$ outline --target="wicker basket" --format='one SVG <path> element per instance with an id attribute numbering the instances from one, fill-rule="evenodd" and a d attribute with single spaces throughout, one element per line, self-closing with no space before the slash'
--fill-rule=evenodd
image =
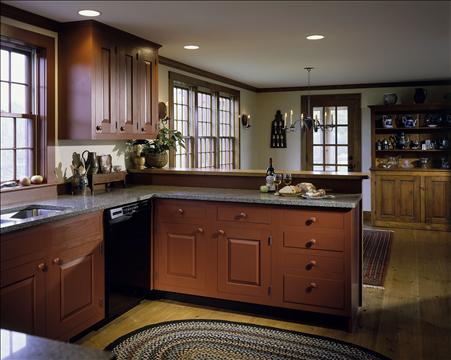
<path id="1" fill-rule="evenodd" d="M 147 167 L 162 168 L 168 163 L 168 155 L 167 151 L 162 153 L 145 153 L 146 165 Z"/>

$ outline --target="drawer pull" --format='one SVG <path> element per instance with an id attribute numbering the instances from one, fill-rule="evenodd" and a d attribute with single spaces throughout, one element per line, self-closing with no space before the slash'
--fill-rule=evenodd
<path id="1" fill-rule="evenodd" d="M 318 287 L 316 283 L 315 282 L 311 282 L 307 288 L 307 291 L 310 292 L 314 289 L 316 289 Z"/>
<path id="2" fill-rule="evenodd" d="M 223 235 L 225 234 L 225 231 L 221 229 L 219 229 L 218 232 L 218 234 Z"/>
<path id="3" fill-rule="evenodd" d="M 122 125 L 120 128 L 120 131 L 125 131 L 125 129 Z"/>
<path id="4" fill-rule="evenodd" d="M 305 247 L 307 248 L 311 248 L 316 244 L 316 240 L 315 239 L 311 239 L 309 240 L 305 243 Z"/>
<path id="5" fill-rule="evenodd" d="M 99 125 L 96 126 L 96 131 L 101 131 L 102 129 L 103 128 Z"/>
<path id="6" fill-rule="evenodd" d="M 204 229 L 201 227 L 200 226 L 197 230 L 198 233 L 204 233 Z"/>
<path id="7" fill-rule="evenodd" d="M 306 266 L 306 270 L 308 270 L 308 271 L 313 269 L 316 265 L 317 267 L 317 262 L 314 260 L 312 260 L 308 262 Z"/>
<path id="8" fill-rule="evenodd" d="M 309 225 L 307 226 L 311 225 L 316 222 L 316 217 L 310 217 L 310 218 L 306 220 L 306 225 Z"/>
<path id="9" fill-rule="evenodd" d="M 180 208 L 177 210 L 178 214 L 183 215 L 184 214 L 184 210 L 181 208 Z"/>
<path id="10" fill-rule="evenodd" d="M 58 257 L 54 259 L 53 258 L 53 263 L 57 265 L 62 265 L 62 260 Z"/>
<path id="11" fill-rule="evenodd" d="M 247 218 L 247 214 L 243 212 L 241 212 L 235 217 L 239 219 L 243 219 Z"/>
<path id="12" fill-rule="evenodd" d="M 38 270 L 39 270 L 43 272 L 46 272 L 47 270 L 47 265 L 45 263 L 41 263 L 37 265 Z"/>

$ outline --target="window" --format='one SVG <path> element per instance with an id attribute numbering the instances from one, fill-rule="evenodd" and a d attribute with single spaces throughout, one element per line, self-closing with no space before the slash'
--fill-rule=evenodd
<path id="1" fill-rule="evenodd" d="M 36 171 L 36 153 L 35 148 L 36 144 L 37 118 L 33 97 L 36 93 L 35 88 L 36 83 L 33 78 L 36 56 L 34 50 L 12 46 L 2 43 L 1 52 L 1 117 L 0 121 L 1 139 L 0 143 L 1 159 L 1 182 L 15 180 L 25 176 L 32 176 Z"/>
<path id="2" fill-rule="evenodd" d="M 182 133 L 185 140 L 185 149 L 179 146 L 171 155 L 170 166 L 178 168 L 188 168 L 192 167 L 208 169 L 218 168 L 223 169 L 232 169 L 238 167 L 238 140 L 237 136 L 239 97 L 239 91 L 223 87 L 171 72 L 170 77 L 170 91 L 171 126 Z"/>
<path id="3" fill-rule="evenodd" d="M 361 98 L 360 94 L 336 94 L 332 95 L 314 95 L 310 96 L 310 113 L 324 128 L 318 127 L 317 132 L 312 129 L 303 131 L 302 151 L 302 169 L 306 170 L 347 172 L 348 171 L 360 171 L 361 163 Z M 308 96 L 301 96 L 301 108 L 304 113 L 308 113 Z"/>

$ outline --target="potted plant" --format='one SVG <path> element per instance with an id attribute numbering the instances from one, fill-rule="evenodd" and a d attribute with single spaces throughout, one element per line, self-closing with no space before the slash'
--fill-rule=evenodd
<path id="1" fill-rule="evenodd" d="M 181 132 L 169 128 L 166 121 L 161 121 L 159 131 L 155 139 L 151 141 L 147 141 L 143 146 L 142 154 L 144 154 L 146 161 L 146 166 L 151 167 L 161 168 L 165 166 L 168 162 L 168 150 L 175 150 L 177 145 L 182 146 L 180 147 L 185 148 L 184 140 Z"/>

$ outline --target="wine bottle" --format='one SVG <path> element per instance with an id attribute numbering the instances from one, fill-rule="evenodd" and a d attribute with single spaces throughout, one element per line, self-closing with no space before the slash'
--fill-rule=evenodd
<path id="1" fill-rule="evenodd" d="M 269 175 L 273 176 L 275 172 L 274 167 L 273 169 L 272 159 L 270 156 L 269 161 L 269 167 L 267 169 L 266 173 L 267 177 Z"/>

